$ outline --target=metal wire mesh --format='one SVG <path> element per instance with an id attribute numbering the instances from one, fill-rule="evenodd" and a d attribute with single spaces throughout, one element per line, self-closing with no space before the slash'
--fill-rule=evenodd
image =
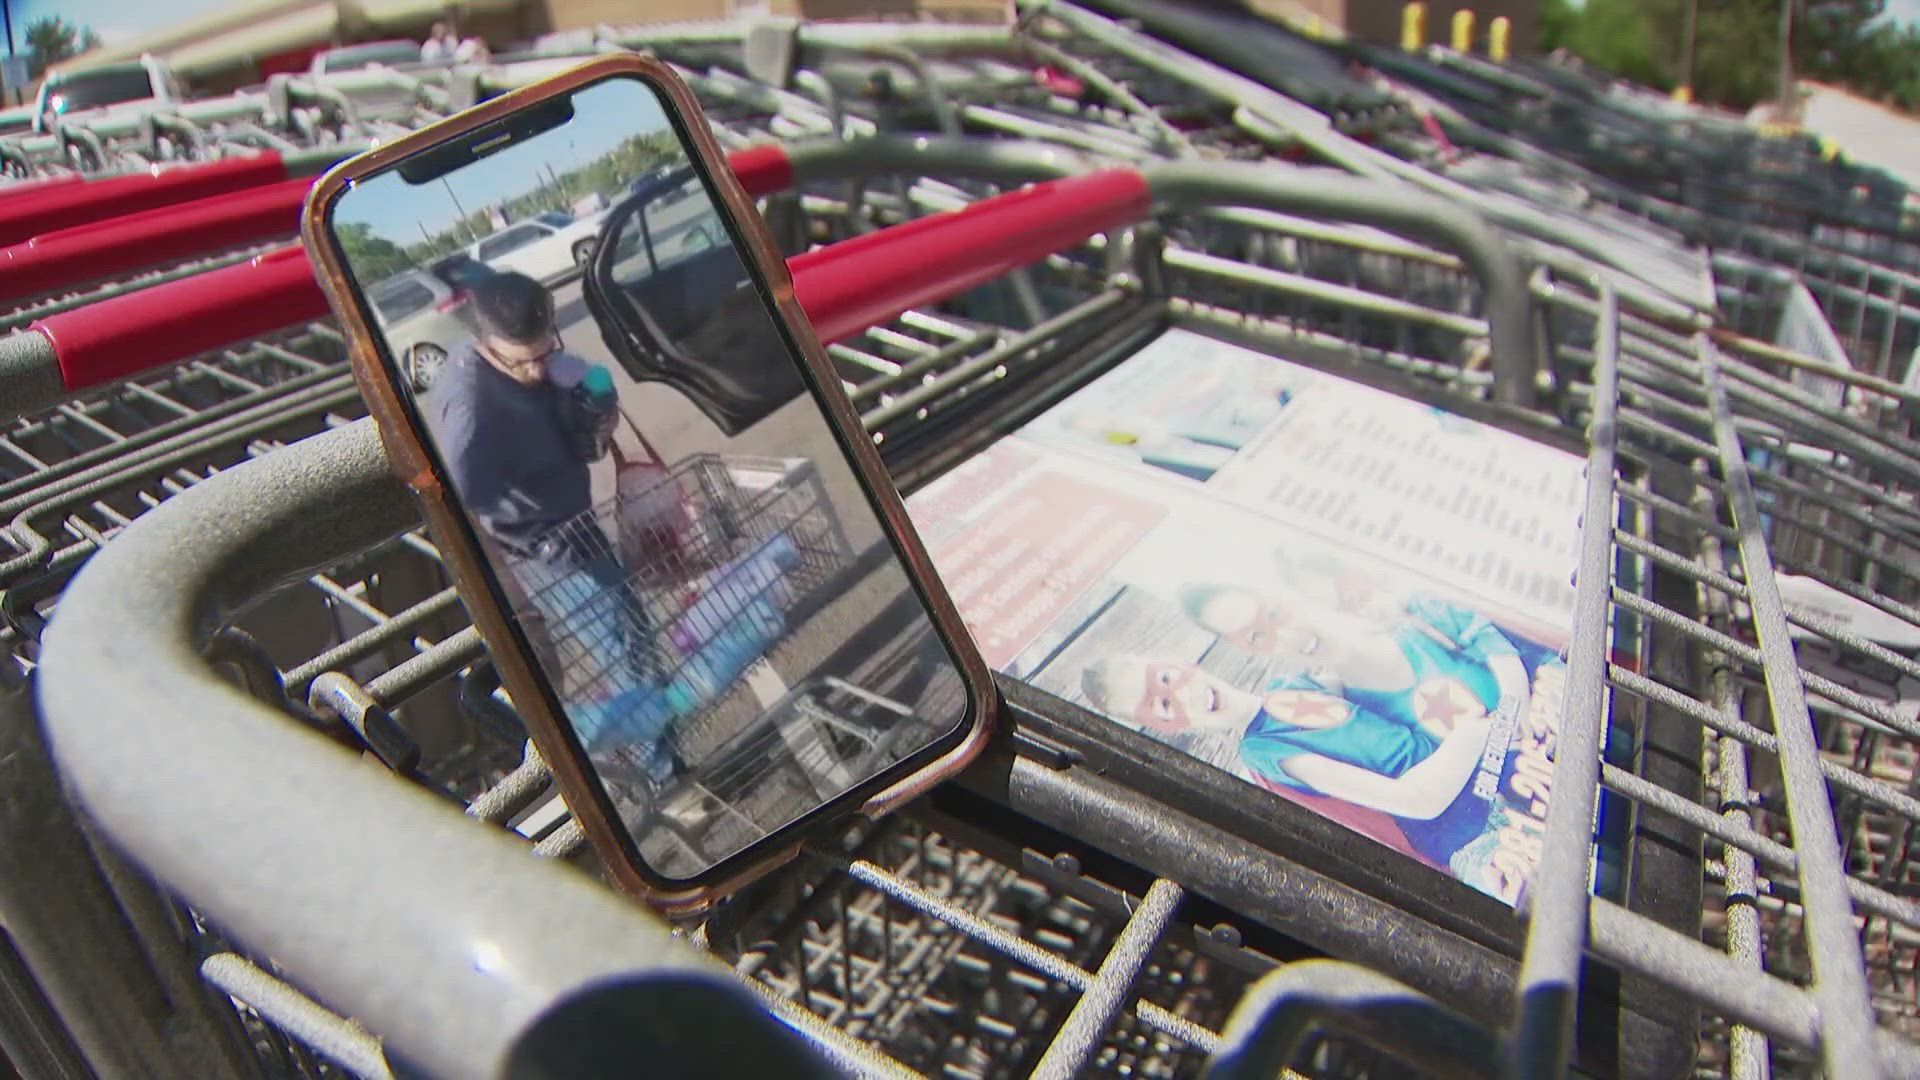
<path id="1" fill-rule="evenodd" d="M 1789 574 L 1853 597 L 1910 630 L 1920 624 L 1909 561 L 1920 540 L 1911 499 L 1920 452 L 1905 431 L 1911 397 L 1859 378 L 1852 385 L 1885 401 L 1870 415 L 1838 408 L 1796 386 L 1793 366 L 1766 352 L 1724 351 L 1627 311 L 1617 345 L 1624 515 L 1609 542 L 1611 618 L 1646 642 L 1637 657 L 1604 656 L 1613 709 L 1641 731 L 1640 758 L 1601 765 L 1605 787 L 1705 850 L 1696 937 L 1747 972 L 1836 993 L 1832 964 L 1857 964 L 1878 1025 L 1911 1038 L 1920 1008 L 1912 846 L 1916 719 L 1875 694 L 1920 675 L 1911 651 L 1786 607 L 1793 647 L 1783 657 L 1752 592 Z M 787 1009 L 804 1011 L 921 1075 L 1024 1076 L 1058 1064 L 1073 1012 L 1104 979 L 1127 983 L 1126 1006 L 1071 1058 L 1093 1075 L 1198 1076 L 1244 986 L 1278 959 L 1223 941 L 1190 905 L 1153 927 L 1139 961 L 1103 968 L 1163 881 L 1097 869 L 928 806 L 878 829 L 850 853 L 778 878 L 707 929 L 712 948 Z M 144 511 L 215 472 L 361 414 L 337 335 L 323 324 L 232 349 L 9 426 L 0 442 L 0 498 L 8 505 L 5 634 L 25 670 L 65 581 L 95 547 Z M 488 670 L 429 540 L 417 533 L 328 569 L 252 610 L 218 656 L 250 690 L 308 720 L 358 709 L 390 712 L 422 753 L 419 779 L 528 837 L 546 857 L 578 855 L 582 847 Z M 1434 385 L 1473 385 L 1485 332 L 1474 282 L 1447 256 L 1356 232 L 1334 235 L 1247 214 L 1168 220 L 1160 287 L 1182 315 L 1268 330 L 1275 340 L 1334 342 Z M 1110 279 L 1103 247 L 1035 267 L 1026 301 L 1003 284 L 894 321 L 832 350 L 850 390 L 896 463 L 1025 373 L 1042 370 L 1141 291 Z M 1148 111 L 1061 104 L 1028 91 L 961 107 L 972 127 L 1140 150 L 1166 138 L 1153 116 L 1224 157 L 1261 152 L 1234 115 L 1179 84 L 1071 38 L 1065 40 L 1146 103 Z M 234 998 L 269 1075 L 321 1076 L 380 1069 L 340 1027 L 321 1053 L 289 1034 L 325 1011 L 285 997 L 273 966 L 184 914 L 193 947 L 221 961 L 205 976 Z M 1811 283 L 1864 375 L 1900 379 L 1913 345 L 1901 276 L 1823 255 Z M 1691 986 L 1707 1006 L 1698 1065 L 1714 1075 L 1810 1074 L 1819 1063 L 1737 1007 L 1745 988 Z M 804 223 L 815 242 L 978 198 L 992 187 L 922 181 L 835 198 L 810 194 Z M 1605 394 L 1595 373 L 1610 345 L 1598 293 L 1562 279 L 1547 293 L 1575 423 Z M 1721 259 L 1723 304 L 1736 330 L 1771 337 L 1783 248 L 1719 242 L 1758 266 Z M 832 113 L 814 104 L 771 110 L 744 90 L 710 98 L 735 136 L 803 129 Z M 1324 1039 L 1294 1064 L 1308 1075 L 1394 1075 L 1361 1046 Z M 1843 869 L 1846 911 L 1802 893 L 1811 862 Z M 726 800 L 765 784 L 765 774 L 735 767 L 706 780 Z M 1831 797 L 1832 847 L 1793 816 Z M 1838 918 L 1854 956 L 1814 938 L 1807 923 Z M 728 737 L 706 730 L 682 752 L 700 760 Z M 1624 952 L 1617 932 L 1595 936 L 1601 951 Z M 1800 722 L 1816 754 L 1789 743 Z"/>

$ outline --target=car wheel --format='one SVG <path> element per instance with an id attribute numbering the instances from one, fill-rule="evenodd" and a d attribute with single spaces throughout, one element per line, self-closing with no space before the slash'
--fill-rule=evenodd
<path id="1" fill-rule="evenodd" d="M 591 261 L 597 246 L 595 239 L 590 238 L 581 240 L 575 243 L 572 249 L 573 258 L 576 266 L 584 267 Z"/>
<path id="2" fill-rule="evenodd" d="M 420 342 L 412 346 L 407 353 L 407 375 L 414 392 L 418 394 L 427 391 L 445 364 L 448 356 L 444 348 L 429 342 Z"/>

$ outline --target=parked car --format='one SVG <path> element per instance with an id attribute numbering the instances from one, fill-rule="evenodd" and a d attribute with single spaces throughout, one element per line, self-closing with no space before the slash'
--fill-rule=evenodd
<path id="1" fill-rule="evenodd" d="M 310 74 L 324 75 L 375 67 L 395 68 L 415 66 L 423 63 L 422 48 L 418 42 L 403 39 L 360 43 L 326 50 L 315 55 L 310 65 Z"/>
<path id="2" fill-rule="evenodd" d="M 520 272 L 547 284 L 554 284 L 577 275 L 591 258 L 597 245 L 603 214 L 578 220 L 563 213 L 549 212 L 508 226 L 470 246 L 467 251 L 474 259 L 500 272 Z"/>
<path id="3" fill-rule="evenodd" d="M 462 252 L 438 261 L 424 269 L 404 272 L 380 281 L 370 288 L 368 297 L 394 357 L 417 392 L 425 390 L 450 355 L 475 336 L 467 301 L 472 286 L 495 271 Z"/>
<path id="4" fill-rule="evenodd" d="M 135 61 L 53 70 L 46 76 L 37 93 L 31 123 L 34 133 L 46 133 L 54 122 L 81 114 L 96 115 L 155 105 L 176 105 L 189 99 L 184 86 L 163 59 L 149 55 Z"/>
<path id="5" fill-rule="evenodd" d="M 704 189 L 698 175 L 685 175 L 684 171 L 667 166 L 630 183 L 626 195 L 630 197 L 651 191 L 650 202 L 657 206 L 673 205 Z M 661 189 L 662 182 L 678 173 L 677 182 Z"/>

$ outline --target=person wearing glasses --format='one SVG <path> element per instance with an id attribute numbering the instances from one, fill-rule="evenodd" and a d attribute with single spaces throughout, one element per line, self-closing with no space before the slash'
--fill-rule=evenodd
<path id="1" fill-rule="evenodd" d="M 545 625 L 550 670 L 577 728 L 616 722 L 600 705 L 663 682 L 663 662 L 641 597 L 594 513 L 590 466 L 607 455 L 618 414 L 618 395 L 606 370 L 563 349 L 550 290 L 527 275 L 509 272 L 480 281 L 471 292 L 476 338 L 452 355 L 421 400 L 422 413 L 460 503 L 504 568 L 503 582 L 523 599 L 521 615 L 536 614 Z M 621 734 L 644 743 L 658 743 L 660 731 Z M 581 730 L 582 740 L 593 741 L 602 732 Z M 664 752 L 652 765 L 667 770 Z"/>

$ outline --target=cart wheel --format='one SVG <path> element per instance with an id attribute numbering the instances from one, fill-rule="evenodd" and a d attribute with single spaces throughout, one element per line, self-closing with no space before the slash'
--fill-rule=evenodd
<path id="1" fill-rule="evenodd" d="M 928 732 L 921 724 L 903 721 L 895 726 L 881 741 L 883 760 L 896 762 L 905 759 L 925 746 Z"/>

